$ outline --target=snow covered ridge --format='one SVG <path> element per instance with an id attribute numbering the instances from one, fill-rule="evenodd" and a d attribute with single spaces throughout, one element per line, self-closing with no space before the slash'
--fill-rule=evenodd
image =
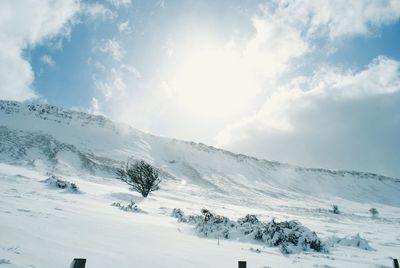
<path id="1" fill-rule="evenodd" d="M 75 111 L 66 110 L 52 105 L 35 103 L 23 103 L 15 101 L 10 101 L 0 100 L 0 111 L 4 113 L 9 115 L 18 114 L 29 115 L 34 116 L 43 120 L 49 120 L 54 122 L 61 123 L 69 124 L 72 122 L 79 122 L 83 125 L 90 124 L 96 124 L 100 126 L 105 126 L 114 127 L 112 121 L 100 115 L 93 115 L 81 112 Z"/>
<path id="2" fill-rule="evenodd" d="M 234 159 L 238 162 L 246 164 L 253 164 L 260 165 L 272 170 L 289 169 L 305 175 L 318 173 L 328 176 L 367 178 L 381 181 L 388 180 L 400 183 L 400 179 L 379 175 L 374 173 L 351 171 L 334 170 L 315 168 L 306 168 L 288 164 L 260 159 L 253 157 L 234 153 L 200 143 L 164 138 L 145 133 L 128 126 L 121 124 L 117 124 L 101 115 L 93 115 L 82 112 L 68 110 L 51 105 L 25 102 L 23 103 L 15 101 L 0 100 L 0 126 L 6 126 L 10 128 L 20 128 L 17 121 L 22 117 L 30 120 L 32 119 L 41 121 L 48 125 L 51 123 L 55 123 L 68 126 L 72 130 L 77 127 L 87 127 L 94 126 L 98 130 L 110 130 L 109 136 L 121 136 L 121 132 L 129 131 L 134 138 L 148 140 L 156 140 L 173 145 L 185 145 L 190 148 L 202 152 L 216 154 L 221 154 Z M 47 132 L 42 126 L 47 126 L 43 124 L 40 126 L 35 126 L 35 129 L 39 129 L 40 131 Z M 2 120 L 7 121 L 12 120 L 16 123 L 3 123 Z M 52 135 L 54 139 L 58 139 L 58 135 Z M 76 144 L 70 142 L 69 146 L 76 146 Z"/>
<path id="3" fill-rule="evenodd" d="M 201 151 L 208 152 L 220 152 L 224 154 L 228 155 L 234 158 L 239 162 L 257 162 L 271 168 L 290 168 L 303 173 L 312 172 L 321 173 L 329 175 L 339 176 L 343 177 L 348 176 L 356 176 L 360 178 L 375 178 L 381 181 L 386 180 L 392 180 L 396 182 L 400 183 L 400 178 L 394 178 L 374 173 L 368 172 L 357 171 L 349 170 L 338 170 L 319 168 L 314 168 L 302 167 L 291 164 L 283 163 L 275 161 L 271 161 L 241 154 L 234 153 L 226 150 L 207 145 L 203 143 L 198 143 L 191 141 L 183 141 L 175 139 L 171 139 L 175 142 L 179 142 L 187 144 L 192 146 Z"/>
<path id="4" fill-rule="evenodd" d="M 0 162 L 13 164 L 26 165 L 61 175 L 76 174 L 91 174 L 115 178 L 115 170 L 128 161 L 144 160 L 157 168 L 166 180 L 195 186 L 205 194 L 216 192 L 220 197 L 228 195 L 230 199 L 236 199 L 237 204 L 240 204 L 240 196 L 246 196 L 251 199 L 255 199 L 259 196 L 267 196 L 274 199 L 285 197 L 296 199 L 305 195 L 310 196 L 326 195 L 359 202 L 372 202 L 400 206 L 400 198 L 396 198 L 400 191 L 400 180 L 370 173 L 306 168 L 259 159 L 233 153 L 202 144 L 160 137 L 145 133 L 123 124 L 115 123 L 101 116 L 90 115 L 80 112 L 70 111 L 46 104 L 35 104 L 10 101 L 0 101 Z"/>
<path id="5" fill-rule="evenodd" d="M 54 167 L 58 166 L 63 154 L 70 153 L 74 155 L 79 159 L 80 165 L 83 168 L 88 172 L 94 172 L 94 170 L 103 171 L 113 175 L 116 169 L 121 163 L 108 158 L 98 157 L 91 153 L 78 150 L 75 145 L 61 142 L 50 135 L 39 132 L 29 132 L 16 129 L 11 130 L 6 127 L 0 125 L 0 160 L 3 162 L 14 162 L 16 161 L 23 164 L 26 163 L 34 167 L 39 161 L 46 162 L 51 166 Z"/>

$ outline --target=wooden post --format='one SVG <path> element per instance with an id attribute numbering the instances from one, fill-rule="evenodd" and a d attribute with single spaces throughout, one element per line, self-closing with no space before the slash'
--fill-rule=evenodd
<path id="1" fill-rule="evenodd" d="M 247 265 L 246 261 L 238 261 L 238 268 L 246 268 L 247 266 Z"/>
<path id="2" fill-rule="evenodd" d="M 71 264 L 70 268 L 85 268 L 86 260 L 87 259 L 79 258 L 74 258 L 73 262 Z"/>
<path id="3" fill-rule="evenodd" d="M 393 259 L 393 268 L 399 268 L 399 263 L 397 259 Z"/>

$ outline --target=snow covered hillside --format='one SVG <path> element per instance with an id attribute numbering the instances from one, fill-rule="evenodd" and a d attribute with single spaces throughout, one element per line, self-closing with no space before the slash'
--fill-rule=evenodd
<path id="1" fill-rule="evenodd" d="M 236 154 L 201 144 L 154 136 L 125 125 L 115 123 L 103 117 L 63 109 L 48 105 L 0 101 L 0 267 L 68 267 L 73 257 L 88 257 L 87 267 L 237 267 L 237 260 L 247 260 L 250 267 L 391 267 L 391 257 L 397 257 L 400 247 L 400 180 L 370 173 L 304 168 Z M 277 248 L 240 236 L 233 236 L 229 239 L 220 238 L 219 246 L 216 237 L 202 237 L 193 226 L 170 216 L 174 208 L 179 208 L 187 215 L 198 215 L 203 208 L 235 221 L 251 213 L 264 222 L 296 220 L 317 234 L 329 248 L 329 252 L 306 251 L 295 254 L 285 255 Z M 142 159 L 161 170 L 163 179 L 160 190 L 143 199 L 122 182 L 115 179 L 115 170 L 125 162 Z M 71 191 L 68 184 L 65 189 L 47 178 L 52 177 L 75 183 L 79 190 Z M 117 202 L 125 205 L 132 201 L 138 205 L 138 211 L 127 211 L 111 204 Z M 340 215 L 330 212 L 332 204 L 339 205 Z M 372 218 L 368 210 L 374 207 L 380 212 Z"/>

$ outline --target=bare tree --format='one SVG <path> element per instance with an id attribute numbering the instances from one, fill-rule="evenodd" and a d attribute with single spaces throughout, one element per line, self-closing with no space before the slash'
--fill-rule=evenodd
<path id="1" fill-rule="evenodd" d="M 144 161 L 140 161 L 132 165 L 128 163 L 126 165 L 124 168 L 121 168 L 116 171 L 118 178 L 125 182 L 129 185 L 136 191 L 140 193 L 144 197 L 148 197 L 149 193 L 155 191 L 159 189 L 159 184 L 161 181 L 159 177 L 159 172 L 152 166 Z"/>

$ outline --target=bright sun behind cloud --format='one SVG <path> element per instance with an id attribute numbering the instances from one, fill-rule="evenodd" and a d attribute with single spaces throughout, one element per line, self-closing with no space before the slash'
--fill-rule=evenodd
<path id="1" fill-rule="evenodd" d="M 256 78 L 247 67 L 245 61 L 233 42 L 226 44 L 219 44 L 211 39 L 201 43 L 193 43 L 185 49 L 180 49 L 181 53 L 178 56 L 176 67 L 169 71 L 168 87 L 177 104 L 186 110 L 200 117 L 206 118 L 210 116 L 223 118 L 232 116 L 245 109 L 251 99 L 255 97 L 260 91 Z"/>

